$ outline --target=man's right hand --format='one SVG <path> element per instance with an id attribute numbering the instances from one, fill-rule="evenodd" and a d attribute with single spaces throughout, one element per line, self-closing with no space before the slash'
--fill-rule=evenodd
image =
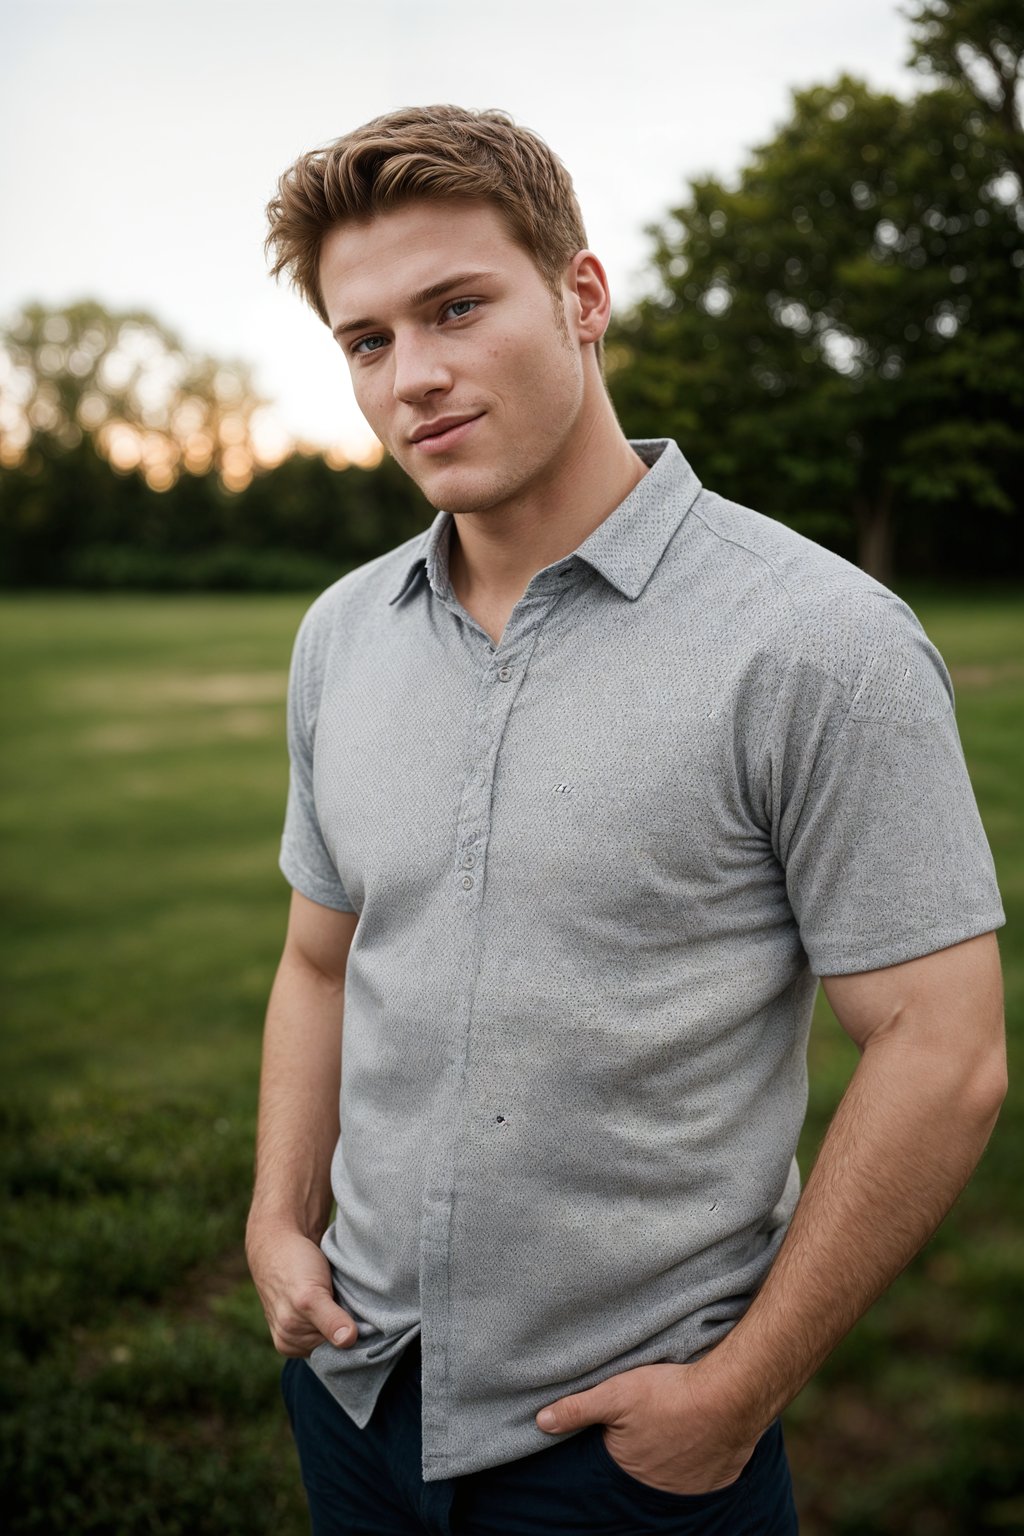
<path id="1" fill-rule="evenodd" d="M 250 1228 L 246 1246 L 249 1267 L 261 1299 L 275 1348 L 283 1355 L 305 1357 L 324 1341 L 343 1348 L 351 1346 L 357 1338 L 356 1326 L 350 1315 L 334 1301 L 329 1266 L 318 1245 L 298 1231 L 279 1228 L 261 1230 Z"/>

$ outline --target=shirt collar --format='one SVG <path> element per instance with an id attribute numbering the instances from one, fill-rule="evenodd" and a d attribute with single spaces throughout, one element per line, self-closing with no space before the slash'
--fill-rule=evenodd
<path id="1" fill-rule="evenodd" d="M 626 597 L 635 600 L 647 585 L 668 544 L 702 488 L 697 477 L 673 439 L 632 440 L 631 447 L 650 468 L 642 480 L 576 550 L 574 555 L 589 565 Z M 441 510 L 421 538 L 419 548 L 403 571 L 402 578 L 389 603 L 397 603 L 410 589 L 419 574 L 424 572 L 432 590 L 439 596 L 449 595 L 448 558 L 452 520 L 451 514 Z"/>
<path id="2" fill-rule="evenodd" d="M 397 603 L 411 588 L 420 574 L 424 572 L 433 591 L 438 595 L 447 595 L 449 590 L 448 555 L 452 515 L 442 510 L 436 514 L 431 526 L 420 537 L 417 550 L 408 564 L 404 567 L 401 581 L 389 600 L 390 605 Z"/>
<path id="3" fill-rule="evenodd" d="M 631 441 L 634 450 L 650 469 L 634 489 L 574 552 L 627 598 L 636 599 L 647 585 L 669 542 L 701 490 L 700 481 L 672 439 Z"/>

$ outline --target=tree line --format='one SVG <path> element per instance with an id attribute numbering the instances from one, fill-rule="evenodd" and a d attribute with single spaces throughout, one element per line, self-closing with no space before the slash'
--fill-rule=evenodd
<path id="1" fill-rule="evenodd" d="M 0 421 L 6 429 L 0 461 L 0 581 L 9 586 L 177 588 L 308 588 L 321 585 L 419 530 L 430 510 L 392 460 L 370 470 L 354 466 L 337 471 L 318 453 L 294 451 L 270 467 L 260 462 L 256 428 L 262 406 L 244 364 L 188 355 L 176 336 L 147 313 L 110 311 L 88 301 L 58 309 L 28 305 L 5 332 L 7 402 L 0 401 Z"/>
<path id="2" fill-rule="evenodd" d="M 1004 575 L 1021 569 L 1024 478 L 1024 14 L 1017 0 L 924 0 L 910 13 L 912 60 L 928 82 L 909 99 L 881 93 L 850 77 L 794 93 L 789 117 L 732 180 L 698 178 L 653 231 L 650 292 L 613 322 L 606 349 L 609 386 L 630 436 L 675 435 L 706 485 L 785 521 L 880 575 Z M 193 357 L 149 314 L 115 314 L 87 302 L 60 310 L 28 305 L 2 336 L 7 373 L 0 387 L 0 581 L 7 585 L 313 587 L 393 546 L 425 525 L 432 511 L 393 463 L 333 470 L 321 457 L 294 453 L 272 467 L 262 467 L 252 441 L 261 406 L 244 365 Z"/>

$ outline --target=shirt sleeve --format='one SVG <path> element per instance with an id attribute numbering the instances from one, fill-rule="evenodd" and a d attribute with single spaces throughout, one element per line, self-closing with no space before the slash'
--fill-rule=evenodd
<path id="1" fill-rule="evenodd" d="M 288 689 L 287 724 L 290 767 L 288 798 L 279 861 L 282 872 L 294 890 L 320 904 L 340 911 L 355 912 L 324 839 L 315 801 L 315 753 L 316 719 L 322 685 L 323 659 L 316 654 L 315 608 L 309 612 L 300 627 L 293 652 Z"/>
<path id="2" fill-rule="evenodd" d="M 844 974 L 886 967 L 939 950 L 1000 926 L 1004 921 L 993 864 L 966 768 L 954 717 L 952 686 L 944 664 L 910 610 L 895 596 L 859 595 L 845 612 L 820 616 L 782 683 L 768 734 L 766 757 L 773 842 L 785 874 L 789 899 L 811 967 L 817 975 Z"/>

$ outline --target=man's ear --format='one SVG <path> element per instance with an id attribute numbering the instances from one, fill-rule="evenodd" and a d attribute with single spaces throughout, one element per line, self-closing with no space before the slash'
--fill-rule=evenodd
<path id="1" fill-rule="evenodd" d="M 583 249 L 575 255 L 567 268 L 565 280 L 571 301 L 568 307 L 570 320 L 581 343 L 598 343 L 604 335 L 610 321 L 611 299 L 607 276 L 601 263 L 593 252 Z"/>

